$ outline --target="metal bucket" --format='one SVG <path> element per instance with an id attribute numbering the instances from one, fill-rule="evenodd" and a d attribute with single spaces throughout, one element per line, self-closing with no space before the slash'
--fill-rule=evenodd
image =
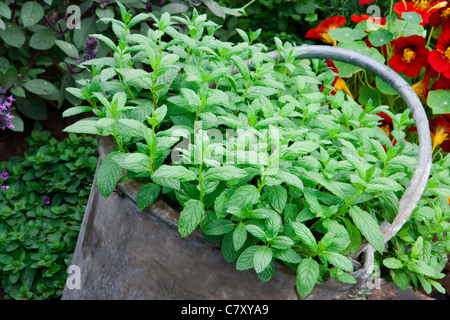
<path id="1" fill-rule="evenodd" d="M 237 271 L 234 263 L 226 263 L 218 246 L 205 240 L 201 232 L 195 232 L 183 240 L 178 232 L 178 212 L 159 199 L 143 211 L 138 210 L 135 201 L 141 185 L 133 181 L 126 181 L 118 185 L 118 190 L 105 199 L 99 194 L 95 178 L 72 262 L 74 273 L 69 275 L 62 299 L 248 299 L 253 300 L 298 299 L 295 272 L 280 263 L 276 263 L 276 270 L 272 279 L 263 283 L 252 270 Z M 374 59 L 354 51 L 330 46 L 300 46 L 295 48 L 299 59 L 326 59 L 342 61 L 362 68 L 380 77 L 394 88 L 406 102 L 415 120 L 419 138 L 419 151 L 418 162 L 411 180 L 400 201 L 398 214 L 393 223 L 383 222 L 381 226 L 385 244 L 397 233 L 408 219 L 418 202 L 427 184 L 432 162 L 431 141 L 427 117 L 420 100 L 407 82 L 390 68 Z M 352 255 L 356 271 L 351 274 L 359 281 L 356 285 L 343 284 L 331 278 L 316 286 L 306 299 L 343 299 L 352 288 L 363 286 L 373 272 L 375 249 L 369 244 L 364 244 Z M 112 147 L 112 139 L 99 137 L 99 166 Z M 278 51 L 268 52 L 271 57 L 278 59 Z M 362 265 L 357 261 L 361 254 L 364 261 Z"/>

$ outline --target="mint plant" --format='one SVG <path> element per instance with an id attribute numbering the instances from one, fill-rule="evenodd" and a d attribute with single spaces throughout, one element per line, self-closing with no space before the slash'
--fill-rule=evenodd
<path id="1" fill-rule="evenodd" d="M 133 17 L 119 4 L 123 20 L 103 19 L 112 25 L 118 43 L 100 34 L 93 35 L 112 49 L 114 56 L 89 60 L 80 65 L 91 72 L 93 78 L 77 81 L 77 87 L 67 89 L 85 103 L 65 111 L 64 117 L 88 111 L 94 115 L 67 127 L 65 131 L 113 137 L 117 145 L 104 159 L 97 173 L 98 190 L 107 198 L 121 180 L 134 179 L 142 185 L 137 198 L 137 207 L 142 210 L 160 197 L 180 211 L 179 232 L 185 238 L 199 228 L 209 241 L 220 242 L 225 261 L 235 262 L 238 270 L 253 269 L 262 281 L 270 281 L 275 271 L 275 261 L 281 261 L 297 272 L 297 291 L 303 299 L 328 276 L 345 283 L 356 283 L 352 262 L 347 256 L 357 250 L 363 242 L 368 242 L 377 250 L 376 261 L 401 288 L 412 282 L 416 286 L 423 282 L 441 290 L 436 280 L 441 277 L 450 243 L 447 235 L 450 210 L 445 196 L 449 196 L 448 179 L 449 155 L 433 166 L 433 178 L 414 216 L 388 244 L 384 244 L 380 226 L 381 221 L 392 222 L 398 211 L 399 200 L 412 175 L 417 157 L 418 146 L 405 140 L 406 128 L 414 124 L 407 109 L 401 114 L 392 114 L 387 106 L 360 105 L 342 91 L 335 91 L 332 85 L 336 75 L 322 60 L 297 60 L 293 45 L 274 38 L 281 60 L 268 57 L 266 46 L 258 42 L 258 32 L 242 33 L 244 41 L 236 44 L 220 41 L 214 36 L 219 26 L 195 11 L 192 17 L 176 17 L 169 14 L 150 15 L 156 23 L 144 34 L 129 32 L 130 28 L 141 16 Z M 393 118 L 393 142 L 381 128 L 381 111 Z M 254 59 L 250 66 L 244 61 Z"/>

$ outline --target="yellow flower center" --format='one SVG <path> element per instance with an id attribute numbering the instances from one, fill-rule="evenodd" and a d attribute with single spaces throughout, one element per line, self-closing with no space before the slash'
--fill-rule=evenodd
<path id="1" fill-rule="evenodd" d="M 450 63 L 450 45 L 446 50 L 444 54 L 444 55 L 447 59 L 447 61 L 448 59 Z"/>
<path id="2" fill-rule="evenodd" d="M 416 94 L 420 97 L 424 97 L 425 93 L 425 90 L 427 86 L 427 83 L 425 79 L 426 78 L 422 79 L 413 85 L 412 86 L 412 87 Z"/>
<path id="3" fill-rule="evenodd" d="M 333 46 L 337 46 L 337 42 L 333 39 L 330 37 L 328 33 L 321 33 L 320 35 L 323 42 L 332 44 Z"/>
<path id="4" fill-rule="evenodd" d="M 430 132 L 432 143 L 432 151 L 434 151 L 437 146 L 441 144 L 446 140 L 449 140 L 448 134 L 445 129 L 444 127 L 439 127 L 437 131 L 434 133 L 435 132 Z"/>
<path id="5" fill-rule="evenodd" d="M 389 124 L 383 124 L 379 126 L 382 130 L 386 132 L 386 133 L 390 138 L 391 134 L 391 128 Z"/>
<path id="6" fill-rule="evenodd" d="M 414 4 L 414 7 L 424 10 L 429 8 L 431 0 L 413 0 Z"/>
<path id="7" fill-rule="evenodd" d="M 403 51 L 403 60 L 409 63 L 414 60 L 416 55 L 414 51 L 408 48 L 405 48 Z"/>
<path id="8" fill-rule="evenodd" d="M 441 15 L 443 19 L 445 19 L 450 16 L 450 8 L 448 8 L 442 12 Z"/>

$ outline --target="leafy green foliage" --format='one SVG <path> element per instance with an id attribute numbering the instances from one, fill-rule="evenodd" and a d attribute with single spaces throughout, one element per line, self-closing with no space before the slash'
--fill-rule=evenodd
<path id="1" fill-rule="evenodd" d="M 400 138 L 395 145 L 379 126 L 381 119 L 376 113 L 387 112 L 393 120 L 394 133 L 398 138 L 411 122 L 409 111 L 394 116 L 385 106 L 360 105 L 342 91 L 334 92 L 330 85 L 336 76 L 323 61 L 297 60 L 293 45 L 276 38 L 275 44 L 284 61 L 272 59 L 265 54 L 268 47 L 254 40 L 235 44 L 220 41 L 214 36 L 219 26 L 194 10 L 192 18 L 171 16 L 167 13 L 152 17 L 155 22 L 145 35 L 127 32 L 131 16 L 121 21 L 110 19 L 117 41 L 95 34 L 113 50 L 113 56 L 88 61 L 83 64 L 92 73 L 92 79 L 78 82 L 70 91 L 86 97 L 83 104 L 67 111 L 66 115 L 92 111 L 94 117 L 84 119 L 66 128 L 68 132 L 89 133 L 113 137 L 117 145 L 101 165 L 98 178 L 105 197 L 112 191 L 120 169 L 124 169 L 124 179 L 134 179 L 143 185 L 137 197 L 139 209 L 147 206 L 159 197 L 180 208 L 179 231 L 184 238 L 200 229 L 210 241 L 221 242 L 225 261 L 235 262 L 238 270 L 253 269 L 262 281 L 269 281 L 275 273 L 275 261 L 283 261 L 297 272 L 297 290 L 303 298 L 328 275 L 346 283 L 354 283 L 352 262 L 346 256 L 356 251 L 364 241 L 377 248 L 377 263 L 398 253 L 392 245 L 403 246 L 401 252 L 407 254 L 410 244 L 404 242 L 402 233 L 389 244 L 384 244 L 380 228 L 381 221 L 391 222 L 398 212 L 399 200 L 412 176 L 418 153 L 418 146 Z M 443 240 L 421 260 L 415 258 L 404 265 L 410 274 L 423 272 L 424 279 L 430 280 L 439 278 L 444 255 L 430 253 L 447 251 L 448 236 L 431 225 L 422 238 L 438 234 Z M 434 188 L 433 179 L 425 196 L 422 210 L 442 213 L 439 224 L 447 218 L 449 210 L 445 195 L 448 189 Z M 447 179 L 450 163 L 448 155 L 434 170 L 437 179 Z M 405 227 L 407 237 L 418 238 L 412 229 Z M 422 248 L 418 243 L 412 251 L 417 258 Z M 127 16 L 126 9 L 121 5 L 122 16 Z M 244 61 L 253 58 L 251 66 Z"/>
<path id="2" fill-rule="evenodd" d="M 16 157 L 0 164 L 0 170 L 9 172 L 8 179 L 2 183 L 8 186 L 8 190 L 0 190 L 0 276 L 2 287 L 11 299 L 51 299 L 61 296 L 67 277 L 66 269 L 70 265 L 78 236 L 97 162 L 96 140 L 90 137 L 71 135 L 59 143 L 46 131 L 34 130 L 28 141 L 30 146 L 23 159 Z"/>
<path id="3" fill-rule="evenodd" d="M 133 28 L 133 31 L 146 30 L 151 22 L 148 12 L 188 13 L 201 3 L 204 11 L 221 20 L 230 15 L 240 16 L 237 11 L 223 7 L 213 0 L 206 0 L 198 3 L 163 1 L 152 5 L 139 0 L 123 1 L 123 6 L 141 13 L 132 19 L 116 6 L 114 1 L 87 0 L 69 2 L 62 0 L 31 1 L 27 0 L 8 0 L 0 2 L 0 87 L 9 91 L 16 97 L 17 101 L 11 114 L 15 117 L 15 131 L 23 131 L 22 115 L 34 120 L 45 120 L 47 116 L 46 103 L 61 108 L 79 104 L 79 100 L 86 97 L 64 89 L 74 85 L 76 80 L 88 78 L 90 74 L 77 66 L 84 61 L 97 57 L 106 57 L 111 51 L 110 42 L 96 44 L 87 38 L 91 34 L 98 34 L 105 39 L 113 36 L 108 27 L 108 20 L 118 16 L 128 19 L 128 31 Z M 97 23 L 98 19 L 104 19 L 103 22 Z"/>

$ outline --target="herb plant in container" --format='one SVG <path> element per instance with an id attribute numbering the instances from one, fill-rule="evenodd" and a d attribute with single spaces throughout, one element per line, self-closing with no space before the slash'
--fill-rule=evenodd
<path id="1" fill-rule="evenodd" d="M 276 38 L 277 55 L 268 54 L 265 46 L 257 42 L 259 31 L 242 34 L 243 42 L 235 44 L 220 41 L 213 35 L 219 27 L 194 11 L 192 17 L 147 14 L 133 17 L 119 4 L 123 20 L 106 19 L 112 26 L 118 42 L 97 34 L 93 35 L 112 49 L 112 56 L 83 62 L 93 77 L 79 82 L 70 92 L 87 103 L 66 110 L 65 117 L 87 111 L 94 114 L 70 126 L 64 131 L 99 135 L 100 159 L 84 222 L 72 263 L 81 266 L 80 279 L 71 276 L 72 287 L 65 290 L 64 299 L 130 298 L 315 298 L 313 289 L 331 279 L 350 285 L 357 284 L 358 255 L 362 246 L 373 248 L 372 264 L 381 268 L 382 276 L 393 281 L 402 289 L 425 284 L 440 289 L 437 279 L 442 278 L 449 248 L 449 205 L 446 197 L 450 156 L 440 157 L 431 168 L 426 154 L 425 184 L 431 169 L 432 177 L 407 222 L 403 222 L 395 236 L 384 239 L 381 222 L 393 223 L 399 211 L 400 200 L 414 174 L 420 147 L 405 140 L 408 127 L 415 125 L 409 110 L 393 115 L 387 106 L 358 105 L 349 95 L 333 86 L 337 76 L 323 59 L 300 59 L 297 48 Z M 154 20 L 153 26 L 143 33 L 130 33 L 129 29 L 140 19 Z M 392 141 L 381 128 L 381 111 L 392 119 Z"/>

